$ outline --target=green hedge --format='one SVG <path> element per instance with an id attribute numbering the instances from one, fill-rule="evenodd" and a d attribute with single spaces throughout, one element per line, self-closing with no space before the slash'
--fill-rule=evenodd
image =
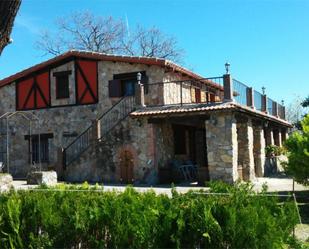
<path id="1" fill-rule="evenodd" d="M 212 183 L 211 192 L 221 192 L 230 193 L 230 196 L 205 195 L 203 192 L 182 194 L 173 191 L 173 196 L 157 195 L 153 192 L 137 193 L 133 188 L 129 188 L 123 193 L 97 191 L 87 186 L 77 187 L 61 186 L 51 190 L 12 192 L 0 195 L 0 248 L 144 248 L 264 248 L 281 248 L 288 238 L 296 221 L 296 215 L 294 206 L 292 202 L 279 203 L 277 198 L 254 195 L 250 185 L 239 184 L 233 187 L 219 183 Z M 82 190 L 89 189 L 89 191 L 73 191 L 78 189 Z"/>

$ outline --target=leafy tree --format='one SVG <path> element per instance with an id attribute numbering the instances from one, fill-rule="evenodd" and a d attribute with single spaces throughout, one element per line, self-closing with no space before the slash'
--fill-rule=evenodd
<path id="1" fill-rule="evenodd" d="M 286 141 L 285 145 L 289 152 L 288 155 L 288 161 L 285 166 L 285 171 L 286 169 L 287 174 L 293 176 L 297 182 L 307 185 L 309 185 L 309 115 L 307 114 L 301 122 L 302 131 L 295 131 Z"/>
<path id="2" fill-rule="evenodd" d="M 36 43 L 36 47 L 41 50 L 46 54 L 58 55 L 67 50 L 73 49 L 86 50 L 97 52 L 137 56 L 158 57 L 172 60 L 177 62 L 181 62 L 183 57 L 183 50 L 179 48 L 175 38 L 164 33 L 156 27 L 152 27 L 148 29 L 140 26 L 135 27 L 129 31 L 129 25 L 121 19 L 115 19 L 111 17 L 96 16 L 89 12 L 78 12 L 64 18 L 58 18 L 56 21 L 56 32 L 52 33 L 48 31 L 43 31 Z"/>

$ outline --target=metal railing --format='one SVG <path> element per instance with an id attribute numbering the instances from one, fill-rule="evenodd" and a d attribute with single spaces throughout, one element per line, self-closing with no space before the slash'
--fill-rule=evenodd
<path id="1" fill-rule="evenodd" d="M 243 83 L 235 79 L 233 79 L 233 84 L 234 96 L 235 94 L 234 98 L 236 102 L 242 105 L 246 105 L 247 107 L 247 92 L 249 87 Z"/>
<path id="2" fill-rule="evenodd" d="M 80 156 L 90 145 L 92 141 L 91 140 L 93 137 L 93 129 L 95 129 L 96 128 L 92 125 L 91 125 L 82 133 L 67 146 L 63 151 L 63 155 L 64 165 L 67 166 L 70 164 Z"/>
<path id="3" fill-rule="evenodd" d="M 134 96 L 128 96 L 123 98 L 118 102 L 118 103 L 114 105 L 100 117 L 99 116 L 100 126 L 100 130 L 101 132 L 100 139 L 103 137 L 111 130 L 120 122 L 130 114 L 135 108 L 135 100 Z"/>
<path id="4" fill-rule="evenodd" d="M 63 163 L 66 168 L 69 165 L 81 156 L 81 154 L 85 152 L 91 145 L 104 136 L 135 109 L 135 100 L 134 96 L 126 96 L 121 99 L 114 105 L 100 116 L 97 120 L 100 125 L 100 134 L 98 134 L 98 128 L 97 126 L 98 122 L 95 122 L 89 126 L 86 130 L 73 140 L 63 151 Z"/>
<path id="5" fill-rule="evenodd" d="M 148 93 L 146 96 L 146 102 L 147 106 L 170 105 L 180 105 L 196 103 L 207 103 L 218 102 L 223 101 L 223 77 L 214 77 L 210 78 L 206 78 L 198 80 L 189 80 L 173 81 L 152 83 L 147 85 Z"/>
<path id="6" fill-rule="evenodd" d="M 283 105 L 279 104 L 277 104 L 278 106 L 278 115 L 281 119 L 285 119 L 285 107 Z"/>
<path id="7" fill-rule="evenodd" d="M 262 111 L 262 94 L 259 92 L 255 90 L 254 91 L 254 106 L 256 110 Z"/>
<path id="8" fill-rule="evenodd" d="M 267 98 L 267 110 L 268 114 L 273 115 L 274 113 L 273 106 L 273 102 L 275 101 L 271 100 L 273 99 Z"/>

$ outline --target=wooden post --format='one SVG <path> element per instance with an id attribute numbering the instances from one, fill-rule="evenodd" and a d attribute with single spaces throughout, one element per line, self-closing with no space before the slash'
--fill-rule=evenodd
<path id="1" fill-rule="evenodd" d="M 233 95 L 233 85 L 232 78 L 230 74 L 227 74 L 223 75 L 224 94 L 224 102 L 230 102 L 234 100 Z"/>

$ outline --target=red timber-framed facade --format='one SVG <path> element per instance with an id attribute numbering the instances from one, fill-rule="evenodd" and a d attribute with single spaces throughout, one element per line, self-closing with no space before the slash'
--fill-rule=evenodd
<path id="1" fill-rule="evenodd" d="M 15 84 L 16 88 L 16 110 L 21 111 L 33 110 L 38 109 L 42 109 L 72 105 L 81 105 L 94 104 L 98 102 L 98 65 L 97 60 L 78 58 L 72 57 L 50 65 L 42 69 L 30 73 L 18 79 Z M 58 77 L 66 74 L 68 76 L 67 80 L 70 81 L 69 76 L 74 82 L 69 90 L 67 91 L 74 90 L 75 94 L 75 99 L 69 103 L 57 104 L 52 104 L 52 96 L 51 92 L 53 87 L 57 93 L 56 81 Z M 68 63 L 73 64 L 72 70 L 58 72 L 54 72 L 52 70 Z M 65 98 L 70 98 L 70 93 L 69 95 Z"/>
<path id="2" fill-rule="evenodd" d="M 70 51 L 61 55 L 32 67 L 0 81 L 0 107 L 1 113 L 16 111 L 34 113 L 39 119 L 38 124 L 33 124 L 33 145 L 29 146 L 30 137 L 29 132 L 18 119 L 9 126 L 11 143 L 10 151 L 11 155 L 10 169 L 15 178 L 24 178 L 30 169 L 26 167 L 30 153 L 34 159 L 41 153 L 45 157 L 40 162 L 43 168 L 56 169 L 59 178 L 69 181 L 112 182 L 153 184 L 161 182 L 196 181 L 202 183 L 210 179 L 220 179 L 230 182 L 240 179 L 251 180 L 258 176 L 264 176 L 265 152 L 265 145 L 274 144 L 280 145 L 285 138 L 290 124 L 284 120 L 284 107 L 266 96 L 234 79 L 228 74 L 218 77 L 204 78 L 167 60 L 155 58 L 120 56 L 81 51 Z M 0 161 L 5 162 L 6 151 L 1 144 L 5 142 L 5 135 L 0 142 Z M 43 141 L 41 145 L 36 144 L 38 133 L 42 134 Z"/>

